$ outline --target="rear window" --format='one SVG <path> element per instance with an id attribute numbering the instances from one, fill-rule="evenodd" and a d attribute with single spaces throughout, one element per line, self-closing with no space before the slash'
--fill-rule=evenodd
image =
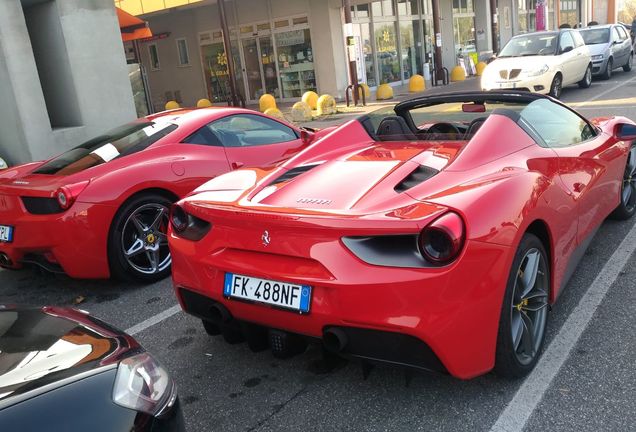
<path id="1" fill-rule="evenodd" d="M 86 142 L 66 152 L 44 164 L 34 172 L 38 174 L 59 175 L 70 175 L 92 167 L 97 166 L 117 158 L 135 153 L 146 148 L 178 128 L 176 124 L 161 122 L 138 121 L 119 127 Z"/>
<path id="2" fill-rule="evenodd" d="M 609 28 L 600 28 L 598 29 L 592 29 L 580 30 L 580 33 L 584 40 L 586 45 L 605 44 L 609 42 L 609 38 L 610 34 Z"/>

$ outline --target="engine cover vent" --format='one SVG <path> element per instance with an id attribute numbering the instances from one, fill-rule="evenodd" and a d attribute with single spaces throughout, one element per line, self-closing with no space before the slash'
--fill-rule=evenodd
<path id="1" fill-rule="evenodd" d="M 395 192 L 401 193 L 418 185 L 429 179 L 438 173 L 439 171 L 433 168 L 424 165 L 420 165 L 399 183 L 394 187 Z"/>
<path id="2" fill-rule="evenodd" d="M 285 182 L 291 180 L 300 175 L 310 170 L 319 165 L 320 164 L 313 164 L 311 165 L 306 165 L 293 168 L 287 171 L 278 177 L 270 183 L 270 186 Z"/>

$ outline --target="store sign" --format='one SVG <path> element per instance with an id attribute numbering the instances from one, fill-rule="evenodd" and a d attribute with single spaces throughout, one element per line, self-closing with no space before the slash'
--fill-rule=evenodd
<path id="1" fill-rule="evenodd" d="M 139 39 L 140 42 L 148 42 L 167 38 L 170 36 L 171 32 L 162 32 L 164 33 L 159 33 L 155 34 L 151 37 Z"/>
<path id="2" fill-rule="evenodd" d="M 291 31 L 282 33 L 276 35 L 277 46 L 280 47 L 291 46 L 305 43 L 305 30 L 295 30 Z"/>

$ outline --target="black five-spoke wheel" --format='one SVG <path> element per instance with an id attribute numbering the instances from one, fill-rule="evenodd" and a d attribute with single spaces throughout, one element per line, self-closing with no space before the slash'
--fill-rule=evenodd
<path id="1" fill-rule="evenodd" d="M 124 204 L 115 217 L 109 237 L 109 258 L 112 272 L 114 276 L 126 279 L 135 279 L 146 282 L 151 282 L 164 278 L 170 273 L 171 265 L 171 259 L 166 235 L 168 224 L 170 200 L 160 195 L 149 194 L 136 197 Z"/>
<path id="2" fill-rule="evenodd" d="M 631 218 L 636 212 L 636 145 L 632 144 L 628 156 L 624 173 L 620 194 L 620 203 L 611 216 L 616 219 L 623 220 Z"/>
<path id="3" fill-rule="evenodd" d="M 544 247 L 541 241 L 533 234 L 525 234 L 518 248 L 509 277 L 501 313 L 497 346 L 495 370 L 500 375 L 511 378 L 521 377 L 530 372 L 537 362 L 543 346 L 548 319 L 548 297 L 550 285 L 550 278 L 549 265 Z"/>

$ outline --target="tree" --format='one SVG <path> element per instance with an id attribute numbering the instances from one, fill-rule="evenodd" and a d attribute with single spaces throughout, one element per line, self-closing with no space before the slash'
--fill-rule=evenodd
<path id="1" fill-rule="evenodd" d="M 636 0 L 626 0 L 622 9 L 618 13 L 617 19 L 621 22 L 628 24 L 630 24 L 635 17 L 636 19 Z"/>

